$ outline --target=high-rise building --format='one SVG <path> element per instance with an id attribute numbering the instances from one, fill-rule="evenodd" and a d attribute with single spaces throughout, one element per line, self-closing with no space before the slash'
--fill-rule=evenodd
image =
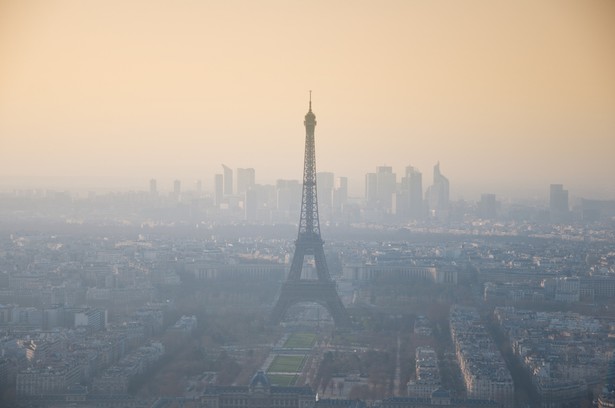
<path id="1" fill-rule="evenodd" d="M 237 194 L 244 194 L 251 188 L 255 185 L 255 168 L 237 168 L 236 181 L 237 179 Z"/>
<path id="2" fill-rule="evenodd" d="M 223 175 L 221 174 L 215 174 L 214 179 L 214 200 L 216 207 L 218 207 L 222 204 L 223 200 Z"/>
<path id="3" fill-rule="evenodd" d="M 392 172 L 392 167 L 388 166 L 379 166 L 376 170 L 376 179 L 377 201 L 377 207 L 382 210 L 388 213 L 392 213 L 393 196 L 396 191 L 396 174 Z"/>
<path id="4" fill-rule="evenodd" d="M 301 202 L 302 186 L 298 180 L 277 180 L 276 184 L 277 196 L 277 210 L 285 213 L 296 214 L 300 209 Z"/>
<path id="5" fill-rule="evenodd" d="M 75 313 L 74 318 L 74 327 L 86 327 L 90 330 L 97 331 L 104 330 L 107 324 L 107 311 L 99 309 L 92 309 L 88 308 L 79 311 Z"/>
<path id="6" fill-rule="evenodd" d="M 449 206 L 449 181 L 440 171 L 440 164 L 439 162 L 434 166 L 433 179 L 433 183 L 426 192 L 428 204 L 429 204 L 430 215 L 439 218 L 448 214 Z"/>
<path id="7" fill-rule="evenodd" d="M 181 181 L 179 180 L 175 180 L 173 184 L 173 192 L 174 196 L 179 197 L 179 196 L 181 193 Z"/>
<path id="8" fill-rule="evenodd" d="M 320 214 L 323 220 L 327 221 L 331 219 L 333 203 L 334 179 L 335 181 L 334 173 L 330 172 L 318 172 L 316 175 L 318 190 L 317 194 L 318 196 L 318 202 Z"/>
<path id="9" fill-rule="evenodd" d="M 259 206 L 259 191 L 255 188 L 251 188 L 245 191 L 244 205 L 244 212 L 245 220 L 250 221 L 254 221 L 258 220 Z"/>
<path id="10" fill-rule="evenodd" d="M 564 190 L 562 184 L 550 184 L 550 210 L 553 212 L 558 212 L 563 213 L 568 212 L 569 208 L 568 195 L 568 190 Z"/>
<path id="11" fill-rule="evenodd" d="M 157 183 L 156 179 L 150 179 L 149 185 L 149 189 L 150 195 L 157 195 Z"/>
<path id="12" fill-rule="evenodd" d="M 498 203 L 496 200 L 496 194 L 482 194 L 481 199 L 478 204 L 478 214 L 480 218 L 487 219 L 494 219 L 497 215 L 498 207 Z"/>
<path id="13" fill-rule="evenodd" d="M 401 181 L 401 196 L 399 201 L 406 206 L 401 211 L 401 215 L 415 220 L 423 217 L 423 202 L 422 179 L 422 173 L 416 168 L 412 166 L 407 166 L 405 175 Z"/>
<path id="14" fill-rule="evenodd" d="M 377 200 L 377 177 L 376 173 L 367 173 L 365 177 L 365 198 L 367 206 L 372 208 L 376 206 Z"/>
<path id="15" fill-rule="evenodd" d="M 334 213 L 339 213 L 343 210 L 347 203 L 348 199 L 348 177 L 339 177 L 336 181 L 335 188 L 333 192 L 333 209 Z"/>
<path id="16" fill-rule="evenodd" d="M 222 164 L 224 180 L 224 192 L 223 190 L 224 195 L 228 196 L 233 194 L 233 173 L 232 169 L 227 166 L 223 164 Z"/>

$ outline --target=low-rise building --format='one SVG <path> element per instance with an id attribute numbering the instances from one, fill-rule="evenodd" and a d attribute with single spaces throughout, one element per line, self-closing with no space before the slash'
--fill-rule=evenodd
<path id="1" fill-rule="evenodd" d="M 57 394 L 65 392 L 68 386 L 78 383 L 80 379 L 80 374 L 79 367 L 75 364 L 66 363 L 61 365 L 54 366 L 30 367 L 19 372 L 16 377 L 16 393 L 18 397 L 38 396 L 50 394 Z"/>
<path id="2" fill-rule="evenodd" d="M 407 387 L 408 396 L 412 397 L 429 398 L 433 392 L 440 388 L 441 384 L 437 355 L 434 349 L 430 347 L 417 347 L 415 354 L 416 367 L 415 370 L 416 380 L 408 382 Z"/>
<path id="3" fill-rule="evenodd" d="M 315 403 L 315 393 L 308 387 L 286 387 L 272 386 L 265 372 L 259 371 L 254 376 L 248 386 L 218 386 L 206 388 L 200 398 L 201 403 L 203 408 L 245 408 L 249 407 L 258 408 L 267 408 L 271 407 L 282 408 L 313 408 Z"/>

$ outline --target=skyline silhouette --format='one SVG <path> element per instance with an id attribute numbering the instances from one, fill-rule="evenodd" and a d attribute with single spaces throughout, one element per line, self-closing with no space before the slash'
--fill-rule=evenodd
<path id="1" fill-rule="evenodd" d="M 319 117 L 319 169 L 349 177 L 351 193 L 361 194 L 364 174 L 379 165 L 391 165 L 398 174 L 409 164 L 427 174 L 438 160 L 451 181 L 452 197 L 470 197 L 485 192 L 523 196 L 545 194 L 549 184 L 562 183 L 579 196 L 615 199 L 614 162 L 611 157 L 615 127 L 615 4 L 596 0 L 580 3 L 554 1 L 495 4 L 484 0 L 448 4 L 408 2 L 333 4 L 318 1 L 307 4 L 276 2 L 209 2 L 172 5 L 161 2 L 108 2 L 93 4 L 61 2 L 2 2 L 0 14 L 0 190 L 23 188 L 135 189 L 150 179 L 203 180 L 206 188 L 222 162 L 257 170 L 260 183 L 273 183 L 277 178 L 301 179 L 302 136 L 296 118 L 304 109 L 307 90 L 313 89 Z"/>

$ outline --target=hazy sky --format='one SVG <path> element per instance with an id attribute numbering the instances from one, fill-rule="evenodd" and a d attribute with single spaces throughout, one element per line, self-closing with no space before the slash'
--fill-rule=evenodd
<path id="1" fill-rule="evenodd" d="M 452 197 L 514 189 L 547 193 L 549 183 L 563 183 L 572 194 L 615 199 L 615 0 L 418 1 L 181 1 L 56 1 L 0 0 L 0 191 L 16 187 L 146 188 L 149 178 L 158 178 L 161 190 L 170 189 L 173 178 L 180 178 L 187 187 L 200 178 L 208 189 L 223 163 L 233 168 L 254 166 L 258 183 L 301 178 L 304 142 L 303 117 L 307 110 L 309 89 L 313 90 L 313 106 L 318 122 L 316 130 L 317 169 L 350 177 L 355 195 L 363 194 L 363 175 L 381 165 L 391 165 L 399 176 L 409 163 L 423 171 L 424 187 L 431 183 L 433 165 L 440 160 L 442 172 L 451 180 Z"/>

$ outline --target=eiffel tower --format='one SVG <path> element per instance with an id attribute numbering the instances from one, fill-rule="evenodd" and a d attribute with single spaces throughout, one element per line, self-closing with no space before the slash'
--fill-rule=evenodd
<path id="1" fill-rule="evenodd" d="M 319 219 L 317 196 L 314 131 L 316 124 L 315 115 L 312 111 L 310 90 L 309 112 L 305 116 L 304 124 L 306 131 L 302 199 L 298 237 L 295 243 L 295 249 L 289 274 L 281 289 L 278 300 L 271 313 L 271 321 L 275 324 L 280 324 L 290 306 L 302 302 L 315 302 L 325 307 L 331 315 L 336 326 L 347 327 L 351 325 L 351 320 L 338 295 L 335 282 L 331 279 L 323 248 L 324 242 L 321 237 Z M 301 279 L 303 264 L 306 255 L 313 256 L 318 279 Z"/>

